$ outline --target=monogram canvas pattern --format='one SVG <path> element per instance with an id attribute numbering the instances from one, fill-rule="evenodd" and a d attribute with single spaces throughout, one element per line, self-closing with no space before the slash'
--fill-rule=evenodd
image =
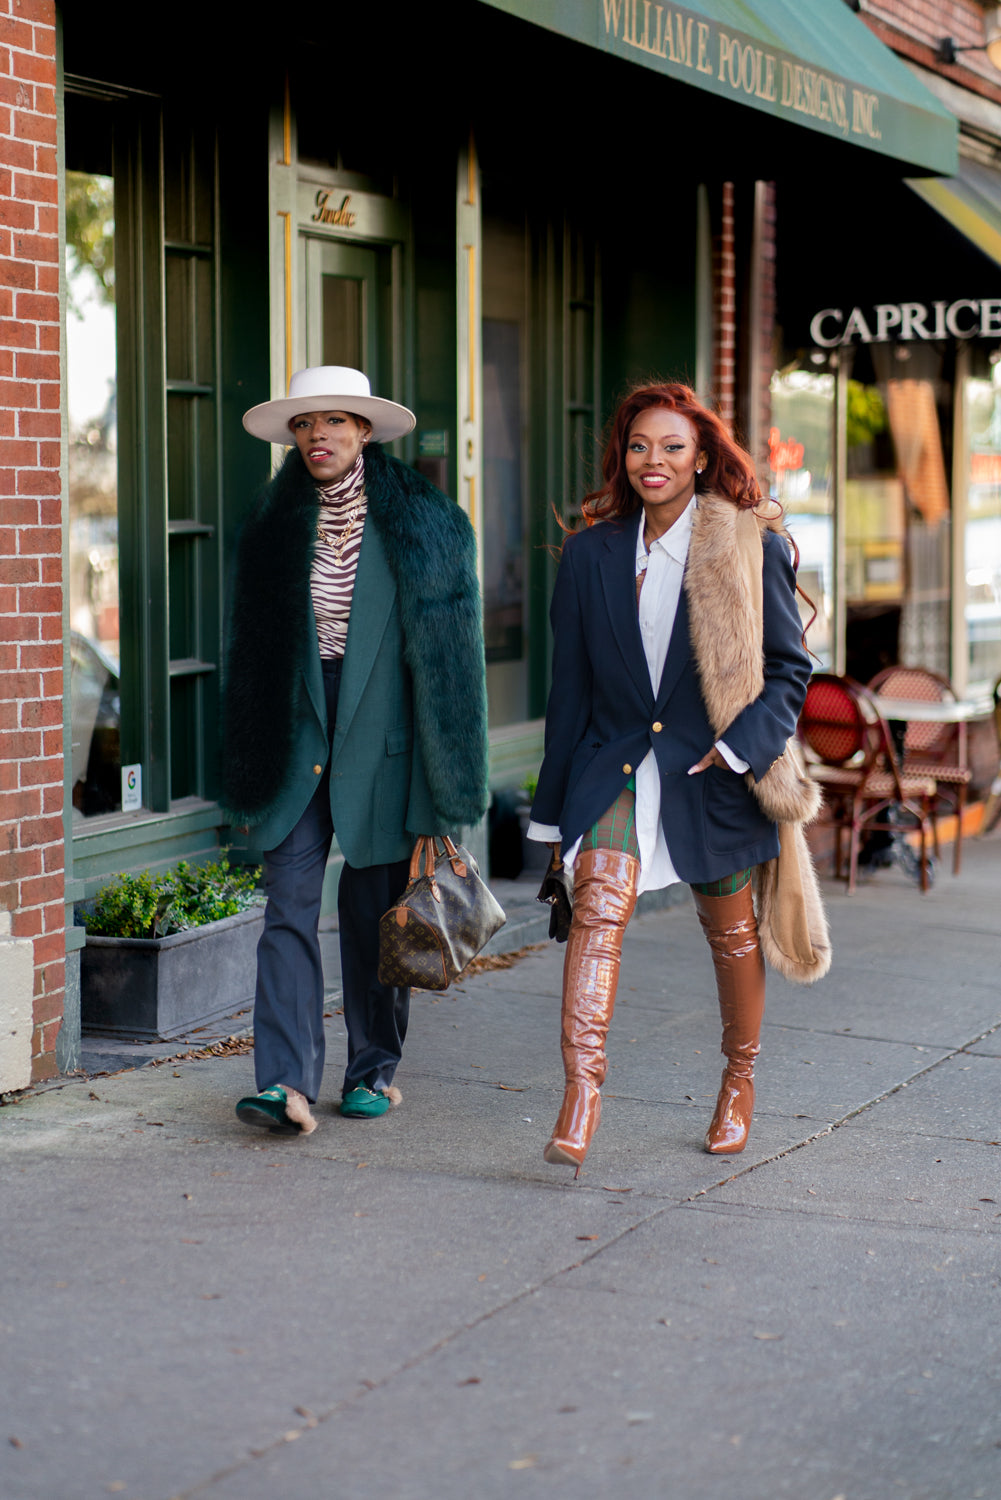
<path id="1" fill-rule="evenodd" d="M 398 926 L 395 907 L 381 919 L 379 977 L 382 983 L 400 986 L 411 985 L 418 988 L 439 991 L 444 990 L 450 982 L 446 969 L 443 945 L 437 932 L 413 912 L 408 911 L 406 925 Z"/>
<path id="2" fill-rule="evenodd" d="M 448 851 L 435 857 L 433 874 L 425 873 L 410 881 L 398 904 L 381 917 L 379 976 L 382 983 L 440 991 L 446 989 L 507 919 L 502 909 L 478 875 L 477 866 L 470 853 L 460 846 L 455 861 Z"/>

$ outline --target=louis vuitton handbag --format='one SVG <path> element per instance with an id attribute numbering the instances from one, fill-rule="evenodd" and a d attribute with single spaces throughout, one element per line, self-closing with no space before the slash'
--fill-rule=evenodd
<path id="1" fill-rule="evenodd" d="M 456 846 L 447 835 L 440 839 L 445 851 L 439 854 L 437 837 L 418 837 L 411 859 L 408 883 L 398 902 L 380 918 L 378 980 L 385 984 L 444 991 L 506 921 L 505 913 L 480 877 L 475 860 L 464 846 Z"/>

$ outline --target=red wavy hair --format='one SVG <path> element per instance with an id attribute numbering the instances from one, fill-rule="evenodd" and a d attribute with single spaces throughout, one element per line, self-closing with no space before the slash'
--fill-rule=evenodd
<path id="1" fill-rule="evenodd" d="M 684 384 L 668 382 L 641 386 L 632 391 L 620 404 L 611 422 L 602 463 L 603 485 L 585 497 L 582 506 L 583 519 L 589 526 L 602 519 L 622 518 L 634 513 L 642 502 L 628 480 L 625 463 L 630 430 L 638 415 L 649 408 L 662 407 L 676 411 L 689 420 L 696 431 L 699 447 L 706 455 L 707 465 L 696 479 L 696 492 L 711 491 L 725 496 L 742 508 L 753 508 L 762 497 L 750 456 L 735 442 L 718 416 L 701 403 L 693 390 Z"/>
<path id="2" fill-rule="evenodd" d="M 642 502 L 628 480 L 625 463 L 630 430 L 639 413 L 652 407 L 662 407 L 679 412 L 691 422 L 697 434 L 699 448 L 707 458 L 702 473 L 696 476 L 695 493 L 712 492 L 726 497 L 741 508 L 752 509 L 763 499 L 750 455 L 732 438 L 720 418 L 700 402 L 693 389 L 681 383 L 667 382 L 638 386 L 620 404 L 611 421 L 602 464 L 604 485 L 587 495 L 582 504 L 582 516 L 587 526 L 602 520 L 628 517 L 639 509 Z M 817 617 L 817 606 L 797 583 L 796 590 L 814 612 L 804 628 L 802 639 L 806 647 L 806 631 Z M 792 546 L 795 570 L 799 565 L 799 549 L 784 527 L 780 529 Z M 777 518 L 783 515 L 781 504 L 773 500 L 768 502 Z M 556 517 L 564 531 L 572 530 Z"/>

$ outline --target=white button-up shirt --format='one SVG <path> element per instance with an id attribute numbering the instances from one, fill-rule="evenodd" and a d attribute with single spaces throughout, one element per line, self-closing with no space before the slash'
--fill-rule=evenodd
<path id="1" fill-rule="evenodd" d="M 644 541 L 644 513 L 641 508 L 637 523 L 636 554 L 636 575 L 645 574 L 638 605 L 639 626 L 653 694 L 658 692 L 678 608 L 690 541 L 696 501 L 694 497 L 668 531 L 652 542 L 648 553 Z M 652 748 L 635 772 L 636 795 L 635 818 L 641 868 L 637 892 L 658 889 L 680 881 L 669 852 L 660 815 L 660 771 Z M 527 836 L 535 841 L 554 842 L 561 838 L 558 827 L 531 822 Z M 749 767 L 720 741 L 716 746 L 734 771 L 742 774 Z M 571 869 L 580 846 L 580 839 L 563 855 L 564 863 Z"/>

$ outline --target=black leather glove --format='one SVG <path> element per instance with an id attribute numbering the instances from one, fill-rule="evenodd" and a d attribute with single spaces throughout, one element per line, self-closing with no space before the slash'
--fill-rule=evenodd
<path id="1" fill-rule="evenodd" d="M 572 885 L 560 858 L 559 845 L 553 849 L 551 863 L 543 878 L 537 898 L 541 902 L 550 906 L 549 938 L 561 943 L 566 942 L 570 931 L 573 909 Z"/>

